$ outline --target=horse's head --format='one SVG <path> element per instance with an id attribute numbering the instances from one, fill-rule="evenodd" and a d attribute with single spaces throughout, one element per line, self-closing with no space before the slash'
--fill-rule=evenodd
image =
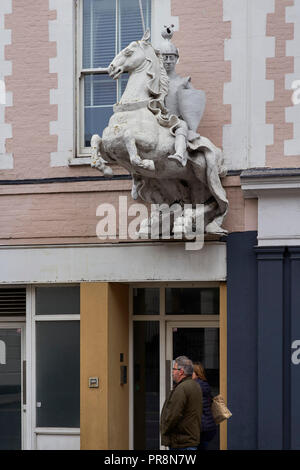
<path id="1" fill-rule="evenodd" d="M 150 33 L 148 29 L 143 37 L 140 41 L 132 42 L 117 55 L 113 60 L 109 66 L 108 70 L 109 74 L 113 79 L 117 79 L 124 71 L 130 73 L 138 68 L 145 62 L 147 52 L 149 55 L 149 50 L 153 49 L 149 41 L 150 37 Z"/>

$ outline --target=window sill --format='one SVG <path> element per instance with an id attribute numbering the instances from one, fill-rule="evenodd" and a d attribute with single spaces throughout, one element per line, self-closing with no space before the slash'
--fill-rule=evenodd
<path id="1" fill-rule="evenodd" d="M 91 157 L 89 156 L 79 156 L 81 157 L 76 157 L 70 158 L 68 162 L 68 166 L 86 166 L 86 165 L 90 166 L 91 164 Z"/>

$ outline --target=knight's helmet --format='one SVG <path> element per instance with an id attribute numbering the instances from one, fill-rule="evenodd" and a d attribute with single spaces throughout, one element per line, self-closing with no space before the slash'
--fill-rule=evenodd
<path id="1" fill-rule="evenodd" d="M 161 33 L 161 35 L 163 39 L 159 45 L 159 49 L 161 54 L 174 55 L 176 55 L 178 59 L 179 55 L 178 50 L 175 45 L 171 42 L 171 39 L 174 33 L 174 26 L 173 24 L 168 26 L 165 25 Z"/>

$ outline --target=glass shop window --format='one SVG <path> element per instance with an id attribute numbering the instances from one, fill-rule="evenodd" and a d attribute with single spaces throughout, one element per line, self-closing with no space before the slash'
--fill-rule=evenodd
<path id="1" fill-rule="evenodd" d="M 160 315 L 160 288 L 133 288 L 133 315 Z"/>
<path id="2" fill-rule="evenodd" d="M 219 288 L 166 288 L 166 314 L 175 315 L 201 315 L 219 315 Z"/>
<path id="3" fill-rule="evenodd" d="M 43 427 L 80 428 L 80 323 L 79 319 L 80 305 L 80 287 L 71 287 L 40 287 L 36 289 L 36 314 L 35 318 L 36 328 L 36 400 L 37 404 L 36 427 Z"/>
<path id="4" fill-rule="evenodd" d="M 81 55 L 78 59 L 79 65 L 79 91 L 81 104 L 79 122 L 79 148 L 81 154 L 89 153 L 90 141 L 94 133 L 101 135 L 110 117 L 113 113 L 113 105 L 118 102 L 125 88 L 128 78 L 125 74 L 115 81 L 108 76 L 107 69 L 110 63 L 117 54 L 131 42 L 141 39 L 143 35 L 143 19 L 147 29 L 151 27 L 151 0 L 141 0 L 141 9 L 139 0 L 81 0 Z"/>

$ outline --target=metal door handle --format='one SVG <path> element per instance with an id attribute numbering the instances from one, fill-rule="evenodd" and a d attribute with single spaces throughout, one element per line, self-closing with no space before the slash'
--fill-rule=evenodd
<path id="1" fill-rule="evenodd" d="M 170 392 L 171 388 L 170 373 L 171 375 L 171 360 L 166 360 L 166 396 L 168 396 Z"/>
<path id="2" fill-rule="evenodd" d="M 23 405 L 26 405 L 26 394 L 27 396 L 26 391 L 26 360 L 23 360 L 23 381 L 22 379 L 23 385 Z"/>

